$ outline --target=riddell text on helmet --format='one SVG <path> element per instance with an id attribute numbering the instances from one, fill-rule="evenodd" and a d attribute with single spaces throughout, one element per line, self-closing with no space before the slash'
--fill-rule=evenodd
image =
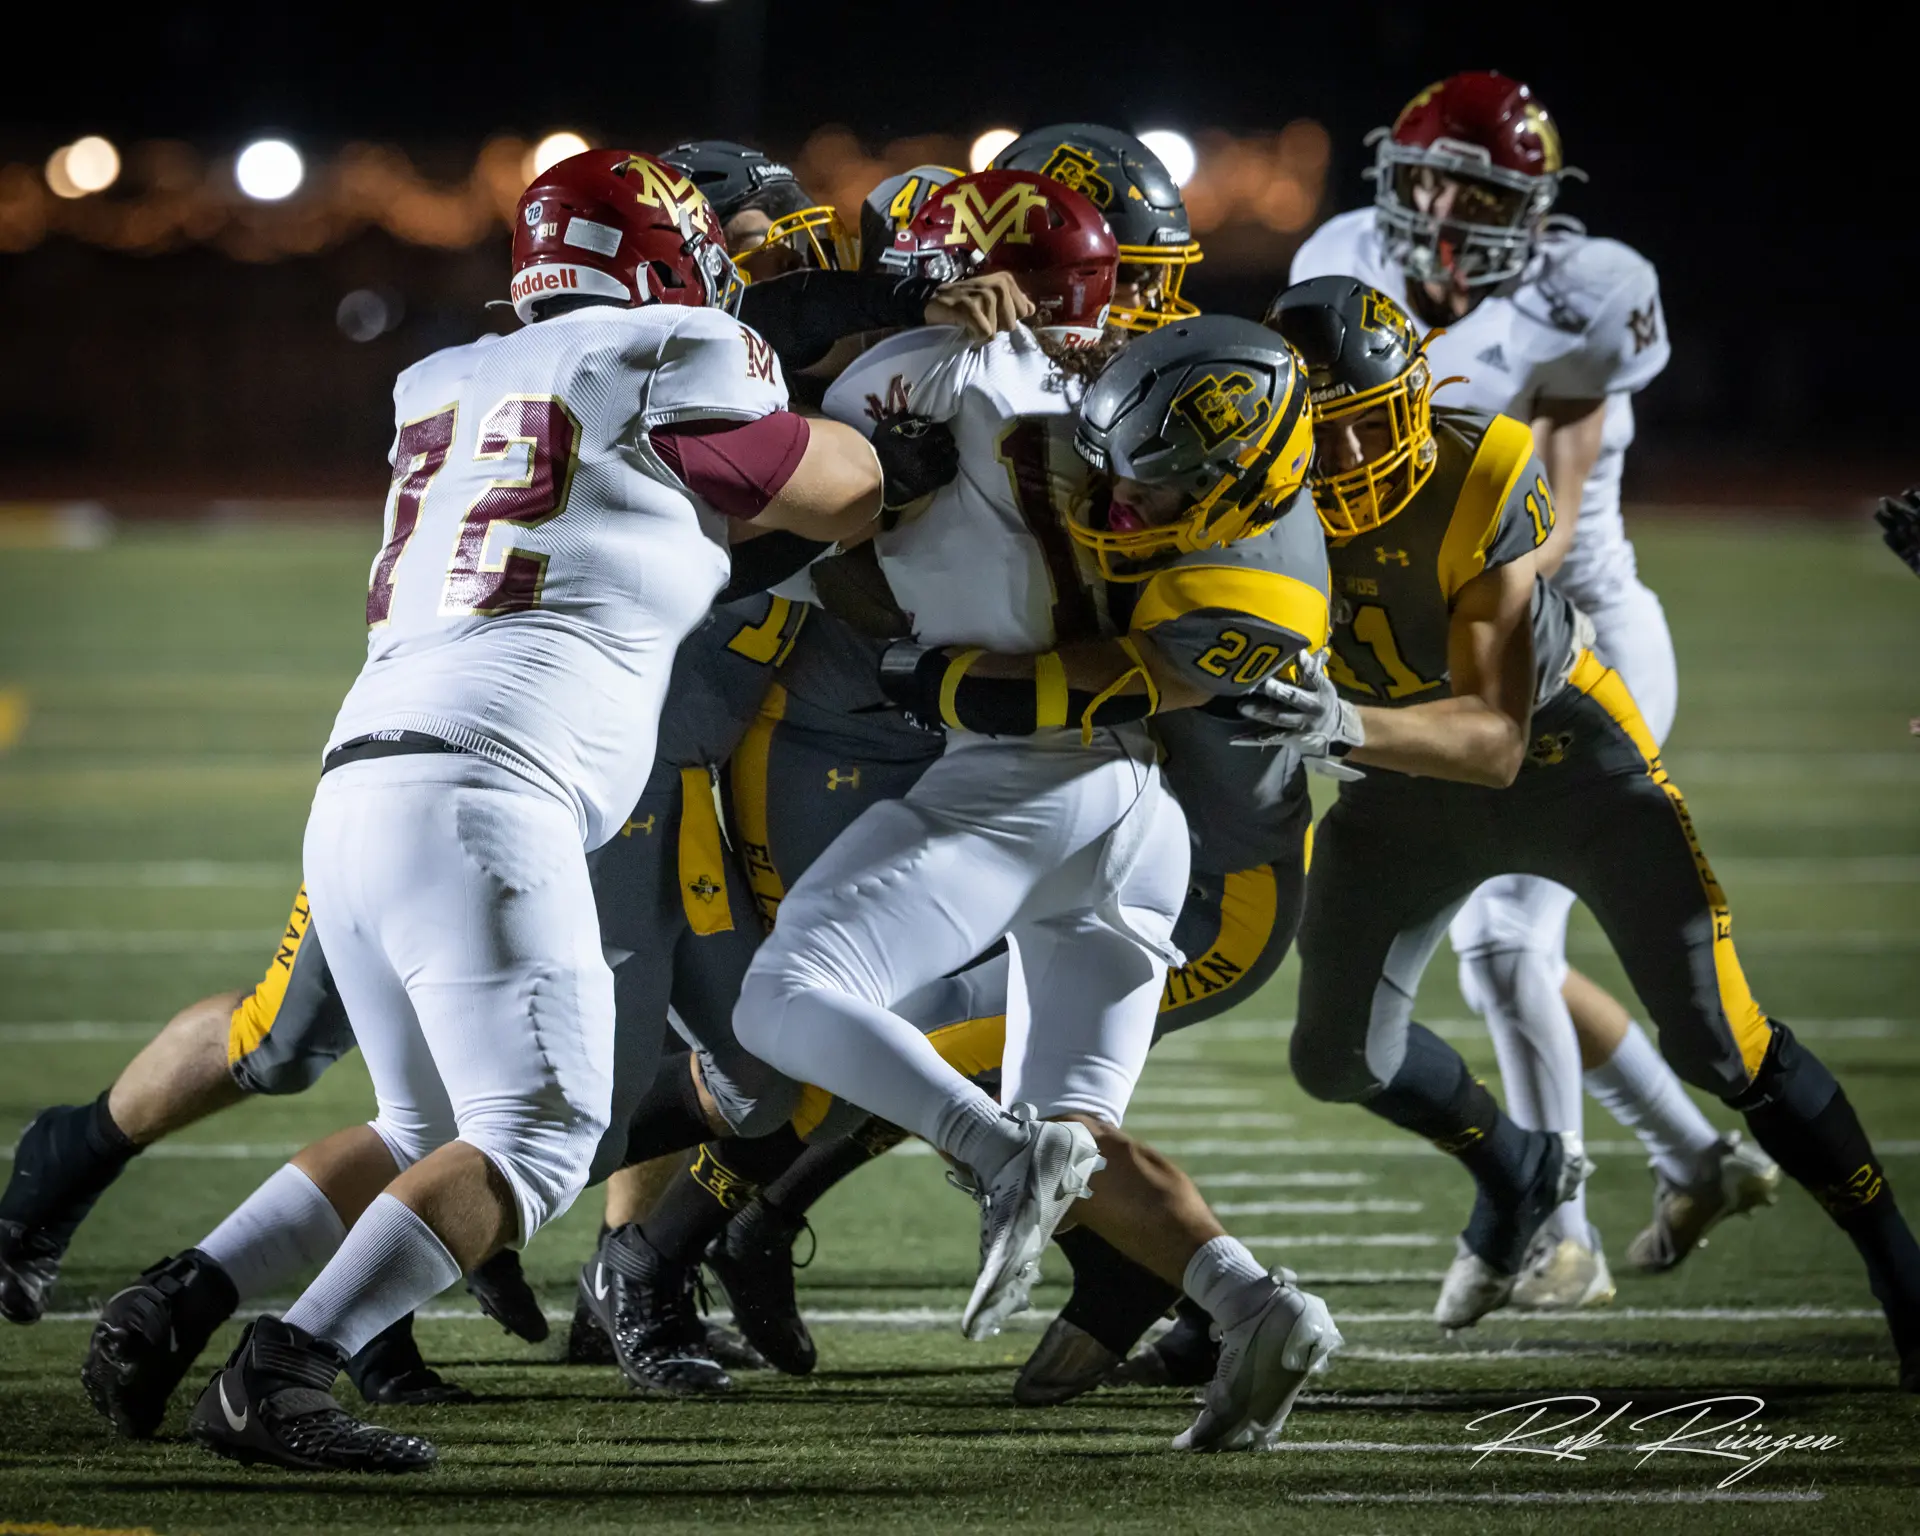
<path id="1" fill-rule="evenodd" d="M 578 269 L 571 267 L 533 268 L 514 278 L 510 286 L 510 298 L 516 302 L 535 293 L 580 288 Z"/>

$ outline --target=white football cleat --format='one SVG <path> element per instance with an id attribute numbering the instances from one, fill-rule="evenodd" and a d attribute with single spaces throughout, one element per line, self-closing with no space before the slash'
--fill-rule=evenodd
<path id="1" fill-rule="evenodd" d="M 1091 1176 L 1105 1166 L 1091 1131 L 1077 1122 L 1035 1121 L 1031 1105 L 1014 1105 L 1011 1116 L 1029 1124 L 1029 1142 L 989 1181 L 981 1195 L 981 1268 L 961 1322 L 965 1337 L 978 1341 L 997 1335 L 1008 1317 L 1028 1307 L 1031 1289 L 1039 1276 L 1039 1256 L 1074 1200 L 1088 1196 Z"/>
<path id="2" fill-rule="evenodd" d="M 1511 1294 L 1510 1304 L 1517 1309 L 1533 1311 L 1567 1311 L 1607 1306 L 1617 1294 L 1596 1229 L 1588 1226 L 1586 1244 L 1574 1238 L 1557 1238 L 1545 1232 L 1536 1238 Z"/>
<path id="3" fill-rule="evenodd" d="M 1455 1258 L 1446 1272 L 1433 1314 L 1436 1324 L 1451 1330 L 1474 1326 L 1482 1317 L 1508 1304 L 1517 1283 L 1518 1276 L 1500 1273 L 1466 1246 L 1464 1239 L 1458 1239 Z"/>
<path id="4" fill-rule="evenodd" d="M 1281 1436 L 1288 1415 L 1308 1376 L 1321 1369 L 1344 1341 L 1322 1299 L 1297 1288 L 1293 1271 L 1275 1269 L 1273 1297 L 1247 1321 L 1223 1333 L 1217 1371 L 1201 1398 L 1202 1408 L 1194 1423 L 1173 1440 L 1174 1449 L 1204 1452 L 1274 1449 Z"/>
<path id="5" fill-rule="evenodd" d="M 1709 1156 L 1709 1166 L 1698 1184 L 1681 1186 L 1656 1173 L 1653 1221 L 1630 1243 L 1626 1260 L 1638 1271 L 1653 1273 L 1675 1268 L 1694 1248 L 1706 1246 L 1706 1234 L 1723 1219 L 1776 1203 L 1781 1182 L 1780 1167 L 1758 1147 L 1745 1144 L 1737 1131 L 1722 1137 Z"/>

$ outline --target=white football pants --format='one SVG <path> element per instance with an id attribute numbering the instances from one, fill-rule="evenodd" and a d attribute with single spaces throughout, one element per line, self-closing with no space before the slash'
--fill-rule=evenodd
<path id="1" fill-rule="evenodd" d="M 417 754 L 351 762 L 321 777 L 310 815 L 303 852 L 313 919 L 375 1088 L 379 1113 L 371 1123 L 402 1170 L 455 1138 L 480 1150 L 509 1183 L 518 1209 L 518 1242 L 567 1209 L 586 1185 L 591 1159 L 609 1120 L 614 1056 L 614 1002 L 577 820 L 568 805 L 509 771 L 467 754 Z"/>
<path id="2" fill-rule="evenodd" d="M 1499 1061 L 1509 1114 L 1526 1128 L 1581 1131 L 1583 1074 L 1577 1039 L 1561 991 L 1567 975 L 1566 930 L 1575 895 L 1559 883 L 1535 876 L 1506 875 L 1480 885 L 1454 918 L 1449 933 L 1459 961 L 1459 985 L 1467 1003 L 1486 1019 Z M 1636 579 L 1603 608 L 1590 611 L 1598 656 L 1622 675 L 1657 743 L 1665 740 L 1677 708 L 1677 670 L 1670 632 L 1658 597 Z"/>
<path id="3" fill-rule="evenodd" d="M 902 800 L 872 805 L 824 852 L 782 901 L 776 926 L 748 972 L 734 1020 L 741 1043 L 777 1068 L 934 1141 L 949 1109 L 977 1090 L 941 1059 L 920 1029 L 891 1009 L 918 989 L 965 965 L 1004 935 L 1011 948 L 1003 1102 L 1029 1101 L 1043 1118 L 1076 1112 L 1119 1124 L 1150 1047 L 1167 966 L 1180 961 L 1170 936 L 1186 892 L 1189 854 L 1185 817 L 1162 782 L 1144 731 L 1101 732 L 1091 749 L 1049 737 L 1035 742 L 960 736 Z"/>

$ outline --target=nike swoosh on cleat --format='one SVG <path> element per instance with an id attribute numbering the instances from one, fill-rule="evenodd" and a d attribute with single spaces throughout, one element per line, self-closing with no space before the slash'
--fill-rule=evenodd
<path id="1" fill-rule="evenodd" d="M 604 1300 L 609 1293 L 610 1287 L 605 1280 L 605 1268 L 603 1264 L 596 1264 L 593 1285 L 593 1292 L 596 1300 Z"/>
<path id="2" fill-rule="evenodd" d="M 225 1389 L 224 1375 L 218 1384 L 217 1390 L 221 1410 L 230 1429 L 236 1433 L 245 1432 L 250 1416 L 250 1410 L 237 1413 L 231 1406 Z"/>

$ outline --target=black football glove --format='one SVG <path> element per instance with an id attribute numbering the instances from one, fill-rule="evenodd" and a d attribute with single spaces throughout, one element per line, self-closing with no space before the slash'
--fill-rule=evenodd
<path id="1" fill-rule="evenodd" d="M 1889 548 L 1913 570 L 1920 575 L 1920 486 L 1912 486 L 1895 496 L 1883 497 L 1873 514 L 1883 530 L 1883 537 Z"/>
<path id="2" fill-rule="evenodd" d="M 883 474 L 881 525 L 886 531 L 894 528 L 907 507 L 952 481 L 958 474 L 958 452 L 952 433 L 945 424 L 907 413 L 897 413 L 880 419 L 871 440 Z"/>

